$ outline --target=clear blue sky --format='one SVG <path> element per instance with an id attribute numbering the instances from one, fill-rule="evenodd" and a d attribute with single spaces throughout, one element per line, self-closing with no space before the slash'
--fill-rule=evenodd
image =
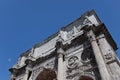
<path id="1" fill-rule="evenodd" d="M 106 25 L 111 34 L 119 47 L 120 47 L 120 4 L 120 0 L 0 0 L 0 58 L 0 80 L 9 80 L 9 76 L 10 74 L 8 71 L 9 68 L 13 66 L 17 61 L 18 58 L 20 54 L 30 48 L 35 44 L 43 40 L 60 29 L 61 27 L 66 25 L 73 21 L 79 17 L 86 11 L 93 9 L 95 10 L 97 14 L 100 18 Z M 118 51 L 117 51 L 120 58 L 120 51 L 118 48 Z"/>

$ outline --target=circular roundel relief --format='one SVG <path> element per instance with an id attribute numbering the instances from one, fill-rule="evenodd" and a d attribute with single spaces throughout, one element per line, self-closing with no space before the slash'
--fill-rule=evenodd
<path id="1" fill-rule="evenodd" d="M 73 56 L 69 58 L 68 61 L 68 68 L 74 68 L 78 66 L 78 64 L 79 60 L 77 56 Z"/>

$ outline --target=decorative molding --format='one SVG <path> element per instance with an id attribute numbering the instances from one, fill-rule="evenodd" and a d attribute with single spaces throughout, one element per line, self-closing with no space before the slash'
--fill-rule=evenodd
<path id="1" fill-rule="evenodd" d="M 65 77 L 69 80 L 70 78 L 70 80 L 78 76 L 79 74 L 79 77 L 81 73 L 81 75 L 86 72 L 90 72 L 93 71 L 94 68 L 89 64 L 87 65 L 81 65 L 74 68 L 68 68 L 66 71 L 67 76 Z"/>

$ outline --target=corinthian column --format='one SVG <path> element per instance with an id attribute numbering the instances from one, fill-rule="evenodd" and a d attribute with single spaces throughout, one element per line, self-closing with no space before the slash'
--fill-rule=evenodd
<path id="1" fill-rule="evenodd" d="M 103 58 L 100 50 L 96 40 L 95 35 L 91 29 L 88 34 L 88 36 L 90 39 L 91 45 L 95 56 L 98 67 L 102 80 L 111 80 L 110 74 L 109 74 L 107 69 L 106 66 L 106 65 Z"/>
<path id="2" fill-rule="evenodd" d="M 64 52 L 62 48 L 60 48 L 60 50 L 59 48 L 57 52 L 58 56 L 58 67 L 57 80 L 63 80 L 63 54 Z"/>

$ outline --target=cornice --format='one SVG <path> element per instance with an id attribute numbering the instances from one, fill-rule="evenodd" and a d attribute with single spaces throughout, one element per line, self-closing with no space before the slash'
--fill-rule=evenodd
<path id="1" fill-rule="evenodd" d="M 100 24 L 100 25 L 95 27 L 95 32 L 96 36 L 98 36 L 102 34 L 104 34 L 106 38 L 109 43 L 113 48 L 115 50 L 119 49 L 118 48 L 117 45 L 109 32 L 104 23 Z"/>

